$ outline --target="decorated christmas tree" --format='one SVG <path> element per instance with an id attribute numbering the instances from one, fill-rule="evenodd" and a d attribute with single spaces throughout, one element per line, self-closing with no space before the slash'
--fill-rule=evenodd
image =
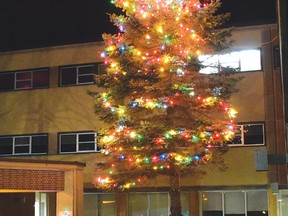
<path id="1" fill-rule="evenodd" d="M 227 143 L 233 136 L 233 121 L 236 112 L 229 104 L 229 97 L 235 90 L 235 78 L 230 76 L 230 70 L 216 64 L 209 64 L 209 59 L 218 54 L 227 51 L 230 43 L 227 39 L 230 33 L 228 30 L 220 30 L 219 27 L 228 16 L 227 14 L 215 14 L 221 3 L 217 0 L 206 1 L 188 0 L 115 0 L 111 2 L 124 11 L 122 15 L 111 15 L 111 19 L 119 28 L 119 33 L 115 35 L 103 34 L 106 49 L 101 54 L 107 66 L 107 73 L 95 77 L 98 84 L 104 90 L 95 95 L 95 112 L 109 127 L 99 133 L 98 142 L 107 158 L 96 166 L 98 170 L 102 170 L 102 174 L 95 172 L 95 186 L 107 190 L 123 190 L 138 186 L 158 176 L 165 175 L 170 177 L 170 211 L 172 216 L 181 216 L 180 191 L 180 180 L 182 176 L 195 174 L 205 166 L 209 164 L 216 167 L 217 162 L 221 161 L 221 156 L 227 148 Z M 217 73 L 210 74 L 208 69 L 215 72 L 216 67 Z"/>

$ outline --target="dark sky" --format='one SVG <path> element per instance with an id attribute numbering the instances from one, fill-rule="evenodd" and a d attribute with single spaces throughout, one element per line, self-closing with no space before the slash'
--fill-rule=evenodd
<path id="1" fill-rule="evenodd" d="M 115 27 L 109 21 L 107 13 L 119 12 L 109 0 L 0 0 L 0 52 L 3 51 L 42 47 L 47 46 L 88 42 L 97 41 L 101 40 L 102 32 L 111 33 L 116 32 Z M 253 25 L 257 24 L 276 23 L 276 6 L 275 0 L 222 0 L 223 6 L 221 11 L 226 12 L 231 12 L 230 24 L 234 26 Z"/>

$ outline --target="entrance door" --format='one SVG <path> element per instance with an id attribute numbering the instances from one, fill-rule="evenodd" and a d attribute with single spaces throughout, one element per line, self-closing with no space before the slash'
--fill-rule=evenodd
<path id="1" fill-rule="evenodd" d="M 14 216 L 18 215 L 25 216 L 35 216 L 34 208 L 35 200 L 35 193 L 0 193 L 0 216 Z"/>
<path id="2" fill-rule="evenodd" d="M 0 216 L 43 216 L 56 215 L 56 193 L 42 193 L 38 192 L 34 193 L 22 193 L 0 193 Z M 49 198 L 49 203 L 48 201 Z"/>

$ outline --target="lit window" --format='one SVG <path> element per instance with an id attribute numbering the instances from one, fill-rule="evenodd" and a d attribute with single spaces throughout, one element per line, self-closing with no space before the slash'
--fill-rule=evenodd
<path id="1" fill-rule="evenodd" d="M 262 69 L 261 62 L 261 53 L 259 49 L 255 49 L 251 50 L 247 50 L 237 51 L 225 54 L 217 55 L 207 55 L 199 56 L 199 58 L 198 58 L 202 65 L 202 68 L 200 69 L 200 73 L 207 74 L 209 74 L 218 73 L 221 67 L 229 68 L 233 68 L 241 72 L 250 71 L 258 71 Z"/>
<path id="2" fill-rule="evenodd" d="M 49 69 L 31 69 L 33 70 L 25 71 L 21 71 L 5 73 L 0 73 L 0 91 L 22 90 L 28 89 L 41 88 L 48 88 L 49 86 Z"/>
<path id="3" fill-rule="evenodd" d="M 249 191 L 220 191 L 202 192 L 202 216 L 212 216 L 233 215 L 249 216 L 252 215 L 268 215 L 268 200 L 267 191 L 263 190 L 253 190 Z"/>
<path id="4" fill-rule="evenodd" d="M 68 153 L 87 152 L 95 152 L 100 150 L 97 146 L 96 137 L 96 133 L 92 132 L 84 132 L 82 133 L 66 133 L 60 134 L 60 140 L 59 138 L 60 148 L 60 153 Z"/>
<path id="5" fill-rule="evenodd" d="M 240 52 L 240 71 L 257 71 L 261 70 L 261 55 L 260 50 L 244 50 Z"/>
<path id="6" fill-rule="evenodd" d="M 47 154 L 48 152 L 48 135 L 46 134 L 34 134 L 32 135 L 28 135 L 6 136 L 0 136 L 0 155 L 5 156 L 12 155 L 16 155 L 43 154 Z"/>
<path id="7" fill-rule="evenodd" d="M 235 135 L 232 141 L 231 141 L 227 143 L 232 146 L 236 146 L 259 145 L 263 145 L 265 144 L 264 133 L 264 124 L 260 123 L 253 123 L 249 124 L 235 125 Z"/>

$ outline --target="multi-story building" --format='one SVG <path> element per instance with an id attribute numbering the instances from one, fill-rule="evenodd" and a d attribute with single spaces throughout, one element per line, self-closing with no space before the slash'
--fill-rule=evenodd
<path id="1" fill-rule="evenodd" d="M 106 193 L 95 189 L 94 184 L 95 164 L 105 157 L 100 153 L 96 138 L 97 130 L 102 126 L 93 110 L 93 99 L 87 92 L 101 90 L 94 83 L 94 75 L 105 71 L 99 53 L 103 48 L 102 42 L 95 42 L 0 53 L 0 157 L 0 215 L 45 216 L 57 215 L 96 216 L 140 216 L 169 216 L 168 180 L 161 177 L 128 191 Z M 240 72 L 236 75 L 243 77 L 238 85 L 239 90 L 231 99 L 231 103 L 238 111 L 237 125 L 238 130 L 228 152 L 224 156 L 227 166 L 226 171 L 209 170 L 203 175 L 195 175 L 181 178 L 183 215 L 198 216 L 242 215 L 248 216 L 275 215 L 287 215 L 288 209 L 287 174 L 286 161 L 281 160 L 286 153 L 282 103 L 281 77 L 279 65 L 278 30 L 276 24 L 235 28 L 233 35 L 234 42 L 229 55 L 220 55 L 214 56 L 219 64 L 240 67 Z"/>

